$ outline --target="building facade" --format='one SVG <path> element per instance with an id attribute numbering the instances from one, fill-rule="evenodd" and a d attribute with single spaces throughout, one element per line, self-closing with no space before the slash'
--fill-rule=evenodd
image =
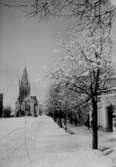
<path id="1" fill-rule="evenodd" d="M 98 109 L 98 128 L 100 128 L 104 130 L 109 132 L 116 131 L 116 76 L 114 75 L 113 77 L 112 75 L 112 79 L 111 77 L 107 82 L 109 89 L 104 92 L 98 97 L 98 101 L 97 105 Z M 90 123 L 92 122 L 92 107 L 90 102 L 89 104 L 87 104 L 88 111 L 87 112 L 89 113 Z"/>
<path id="2" fill-rule="evenodd" d="M 111 131 L 115 130 L 116 128 L 115 129 L 116 123 L 116 77 L 115 75 L 108 81 L 108 85 L 110 88 L 99 97 L 98 98 L 98 126 L 103 128 L 105 130 L 110 132 Z"/>
<path id="3" fill-rule="evenodd" d="M 31 96 L 31 90 L 30 83 L 28 77 L 27 71 L 25 67 L 23 73 L 21 80 L 19 80 L 19 95 L 15 104 L 15 116 L 26 116 L 24 115 L 31 116 L 37 116 L 39 115 L 39 111 L 38 102 L 36 96 Z"/>

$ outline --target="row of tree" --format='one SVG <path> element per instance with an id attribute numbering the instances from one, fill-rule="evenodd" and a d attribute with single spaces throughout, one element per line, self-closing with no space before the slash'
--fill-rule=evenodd
<path id="1" fill-rule="evenodd" d="M 95 36 L 88 39 L 86 38 L 86 44 L 85 46 L 81 46 L 81 44 L 74 40 L 74 37 L 68 44 L 67 41 L 65 46 L 63 42 L 63 48 L 65 52 L 65 57 L 59 62 L 58 67 L 52 74 L 51 76 L 55 79 L 55 83 L 52 87 L 50 91 L 50 97 L 48 103 L 49 108 L 48 106 L 50 112 L 54 118 L 55 120 L 57 117 L 59 125 L 62 126 L 62 117 L 66 126 L 67 119 L 71 113 L 75 108 L 76 114 L 71 114 L 76 117 L 75 122 L 79 121 L 79 119 L 81 120 L 79 117 L 79 113 L 80 114 L 82 118 L 83 112 L 82 110 L 83 106 L 87 101 L 92 107 L 92 112 L 93 142 L 93 148 L 97 148 L 98 144 L 98 137 L 97 132 L 98 128 L 97 121 L 98 123 L 97 116 L 97 104 L 98 98 L 100 95 L 108 90 L 109 86 L 107 82 L 109 80 L 113 73 L 112 65 L 110 57 L 106 50 L 106 45 L 108 45 L 106 37 L 105 36 L 104 42 L 101 47 L 100 40 L 102 39 L 100 39 Z M 88 114 L 88 110 L 84 115 L 86 115 L 85 119 L 89 113 Z M 77 109 L 77 108 L 77 107 L 81 109 Z M 78 120 L 77 117 L 79 118 Z"/>
<path id="2" fill-rule="evenodd" d="M 76 18 L 76 23 L 72 27 L 72 38 L 68 43 L 63 41 L 62 45 L 64 50 L 66 54 L 65 58 L 59 63 L 58 68 L 53 75 L 57 82 L 65 84 L 68 89 L 66 89 L 66 93 L 64 93 L 65 89 L 61 91 L 63 95 L 63 101 L 60 96 L 61 101 L 65 104 L 61 104 L 64 108 L 65 113 L 69 104 L 66 99 L 69 98 L 69 94 L 72 94 L 68 90 L 71 90 L 78 95 L 77 99 L 77 106 L 84 100 L 89 100 L 91 104 L 92 108 L 92 119 L 93 137 L 92 148 L 97 150 L 98 146 L 98 128 L 97 121 L 98 123 L 97 116 L 97 105 L 98 97 L 101 93 L 106 92 L 108 88 L 107 81 L 110 77 L 112 73 L 112 67 L 110 59 L 112 47 L 111 35 L 112 21 L 115 15 L 115 7 L 112 5 L 110 0 L 68 0 L 60 1 L 62 0 L 50 1 L 40 1 L 36 0 L 33 6 L 30 11 L 30 15 L 33 16 L 37 15 L 41 18 L 45 18 L 48 16 L 71 16 Z M 76 37 L 78 36 L 78 32 L 81 32 L 81 39 L 85 39 L 79 43 L 80 39 Z M 65 114 L 65 119 L 67 121 L 67 114 Z"/>
<path id="3" fill-rule="evenodd" d="M 87 118 L 87 113 L 82 112 L 80 105 L 77 105 L 81 100 L 79 96 L 74 92 L 67 87 L 67 83 L 65 83 L 61 81 L 62 82 L 56 83 L 54 83 L 51 87 L 49 91 L 49 93 L 47 103 L 47 114 L 53 117 L 53 119 L 57 122 L 60 127 L 64 127 L 66 131 L 67 129 L 67 121 L 72 124 L 77 125 L 79 125 L 85 123 Z"/>

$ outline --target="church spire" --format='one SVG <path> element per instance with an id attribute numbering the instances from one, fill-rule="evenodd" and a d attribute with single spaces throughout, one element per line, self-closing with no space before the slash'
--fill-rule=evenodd
<path id="1" fill-rule="evenodd" d="M 28 79 L 28 76 L 26 67 L 25 66 L 22 77 L 20 81 L 19 88 L 20 92 L 19 95 L 20 93 L 20 97 L 24 98 L 30 95 L 30 83 Z"/>
<path id="2" fill-rule="evenodd" d="M 30 87 L 30 83 L 29 83 L 27 71 L 26 67 L 25 66 L 21 80 L 21 86 L 26 87 Z"/>

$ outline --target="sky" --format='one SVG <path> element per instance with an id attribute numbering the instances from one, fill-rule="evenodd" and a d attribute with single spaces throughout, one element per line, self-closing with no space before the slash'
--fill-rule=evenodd
<path id="1" fill-rule="evenodd" d="M 14 8 L 9 8 L 0 6 L 0 92 L 4 94 L 4 105 L 11 105 L 13 108 L 18 94 L 18 81 L 21 77 L 24 67 L 26 66 L 31 84 L 31 94 L 37 96 L 42 101 L 44 97 L 49 84 L 49 81 L 43 76 L 46 76 L 46 72 L 48 72 L 48 68 L 55 62 L 55 55 L 54 51 L 56 47 L 56 40 L 58 32 L 62 32 L 65 31 L 68 23 L 68 21 L 65 22 L 63 19 L 52 19 L 48 21 L 43 21 L 39 22 L 37 18 L 30 18 L 25 16 L 24 12 L 18 9 Z M 9 2 L 13 2 L 13 0 Z"/>
<path id="2" fill-rule="evenodd" d="M 61 18 L 59 19 L 52 19 L 48 21 L 43 21 L 39 22 L 37 18 L 30 18 L 25 16 L 23 11 L 16 8 L 9 8 L 0 6 L 0 92 L 4 94 L 4 105 L 10 105 L 14 108 L 15 102 L 18 96 L 18 86 L 19 88 L 18 82 L 23 72 L 24 67 L 26 66 L 31 84 L 31 94 L 37 96 L 39 100 L 43 100 L 46 94 L 47 89 L 49 85 L 49 80 L 44 77 L 48 72 L 50 67 L 56 62 L 56 58 L 59 54 L 55 53 L 56 44 L 58 33 L 65 33 L 65 32 L 70 24 L 70 20 Z M 115 41 L 116 30 L 114 28 L 113 36 L 113 40 Z M 12 3 L 17 2 L 14 0 L 13 0 L 7 2 Z M 116 43 L 114 42 L 114 47 Z M 22 2 L 23 0 L 19 1 Z"/>

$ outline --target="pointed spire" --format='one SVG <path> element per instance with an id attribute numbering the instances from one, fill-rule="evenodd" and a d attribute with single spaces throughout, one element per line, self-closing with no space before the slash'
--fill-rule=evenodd
<path id="1" fill-rule="evenodd" d="M 25 97 L 30 96 L 30 83 L 28 79 L 28 76 L 27 71 L 25 66 L 21 80 L 19 82 L 19 97 L 22 99 L 27 98 Z"/>
<path id="2" fill-rule="evenodd" d="M 20 84 L 21 84 L 21 86 L 25 87 L 30 86 L 29 79 L 28 81 L 28 76 L 26 67 L 25 66 L 23 73 Z"/>

